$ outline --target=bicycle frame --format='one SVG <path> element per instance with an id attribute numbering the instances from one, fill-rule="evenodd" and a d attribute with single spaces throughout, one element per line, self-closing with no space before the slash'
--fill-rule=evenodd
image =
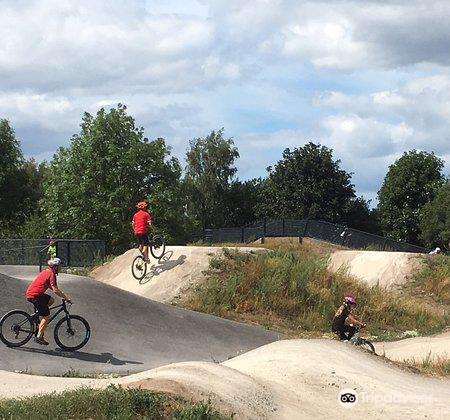
<path id="1" fill-rule="evenodd" d="M 51 323 L 61 312 L 65 312 L 66 316 L 69 314 L 68 310 L 66 306 L 66 301 L 64 300 L 63 299 L 62 304 L 54 306 L 48 309 L 51 311 L 56 310 L 58 307 L 59 309 L 57 312 L 53 314 L 49 320 L 47 325 Z M 39 315 L 37 311 L 35 311 L 31 316 L 32 320 L 37 324 L 38 324 L 40 315 Z M 68 318 L 68 322 L 70 329 L 71 327 L 70 322 L 70 318 Z M 20 329 L 25 332 L 29 332 L 28 331 Z"/>

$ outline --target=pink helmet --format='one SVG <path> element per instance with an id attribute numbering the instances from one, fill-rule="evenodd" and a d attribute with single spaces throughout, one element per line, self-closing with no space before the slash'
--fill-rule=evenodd
<path id="1" fill-rule="evenodd" d="M 350 304 L 352 305 L 356 305 L 356 300 L 351 296 L 346 296 L 344 299 L 344 303 Z"/>

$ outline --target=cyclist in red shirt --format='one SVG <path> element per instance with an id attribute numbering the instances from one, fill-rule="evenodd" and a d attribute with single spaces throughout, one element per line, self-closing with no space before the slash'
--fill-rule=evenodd
<path id="1" fill-rule="evenodd" d="M 142 201 L 137 203 L 138 211 L 134 215 L 132 221 L 132 225 L 133 229 L 138 241 L 139 246 L 139 250 L 143 253 L 145 261 L 149 262 L 148 252 L 149 240 L 147 230 L 147 225 L 149 225 L 154 235 L 156 232 L 150 214 L 146 210 L 147 206 L 148 206 L 146 202 Z"/>
<path id="2" fill-rule="evenodd" d="M 44 339 L 44 333 L 50 317 L 50 312 L 49 307 L 53 305 L 55 299 L 46 293 L 47 289 L 51 289 L 56 294 L 70 303 L 70 300 L 65 293 L 58 288 L 57 283 L 57 276 L 61 270 L 61 260 L 58 258 L 54 258 L 48 261 L 49 269 L 43 270 L 29 286 L 26 293 L 26 297 L 29 302 L 33 303 L 39 314 L 42 318 L 40 322 L 35 340 L 39 345 L 46 345 L 50 344 Z"/>

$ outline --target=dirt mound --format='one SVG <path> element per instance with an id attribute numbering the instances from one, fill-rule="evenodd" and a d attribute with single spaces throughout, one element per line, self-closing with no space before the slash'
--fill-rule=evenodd
<path id="1" fill-rule="evenodd" d="M 208 269 L 211 258 L 222 253 L 223 247 L 194 247 L 172 246 L 167 248 L 165 254 L 159 261 L 152 258 L 145 277 L 140 281 L 135 279 L 131 272 L 131 265 L 133 260 L 140 252 L 136 249 L 132 249 L 117 257 L 112 261 L 101 266 L 92 271 L 90 275 L 94 279 L 156 301 L 168 303 L 177 298 L 184 292 L 193 287 L 204 279 L 204 271 Z M 262 251 L 258 248 L 243 247 L 238 249 L 243 252 Z"/>
<path id="2" fill-rule="evenodd" d="M 420 363 L 427 359 L 431 361 L 435 359 L 450 359 L 450 330 L 446 332 L 432 336 L 424 337 L 415 337 L 393 342 L 377 343 L 375 345 L 377 353 L 383 355 L 392 360 L 403 362 L 404 361 L 414 361 Z"/>
<path id="3" fill-rule="evenodd" d="M 421 266 L 423 259 L 427 257 L 422 254 L 399 252 L 369 251 L 336 251 L 330 257 L 328 267 L 333 273 L 343 269 L 349 274 L 366 282 L 371 286 L 378 285 L 390 288 L 407 282 L 412 276 Z"/>
<path id="4" fill-rule="evenodd" d="M 220 364 L 208 362 L 189 362 L 173 364 L 122 378 L 107 380 L 87 380 L 63 378 L 52 378 L 49 387 L 57 387 L 58 381 L 61 390 L 70 387 L 86 385 L 105 386 L 111 382 L 131 387 L 139 387 L 181 395 L 194 400 L 205 400 L 210 398 L 212 402 L 227 412 L 237 414 L 237 419 L 261 420 L 328 420 L 333 418 L 355 420 L 365 419 L 378 420 L 381 412 L 383 418 L 417 420 L 442 418 L 450 403 L 450 382 L 416 375 L 401 370 L 379 358 L 351 345 L 333 340 L 285 340 L 266 345 Z M 12 396 L 14 388 L 23 395 L 21 384 L 26 384 L 29 377 L 0 372 L 0 396 Z M 417 395 L 431 395 L 431 402 L 381 402 L 374 404 L 374 395 L 411 397 Z M 357 405 L 350 409 L 342 407 L 338 401 L 339 392 L 346 388 L 356 390 L 359 398 Z M 46 378 L 31 377 L 30 381 L 35 385 L 34 391 L 25 386 L 25 392 L 51 392 L 45 383 Z M 372 396 L 372 402 L 365 399 Z"/>

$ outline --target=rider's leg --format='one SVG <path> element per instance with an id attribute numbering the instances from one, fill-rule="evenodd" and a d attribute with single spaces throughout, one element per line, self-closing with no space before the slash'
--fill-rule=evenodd
<path id="1" fill-rule="evenodd" d="M 47 307 L 45 311 L 44 315 L 41 320 L 38 329 L 37 338 L 43 338 L 45 330 L 48 324 L 50 316 L 49 317 L 50 312 L 49 308 L 54 304 L 55 300 L 53 297 L 49 297 Z"/>
<path id="2" fill-rule="evenodd" d="M 51 316 L 46 316 L 41 319 L 38 330 L 37 338 L 41 338 L 42 339 L 46 328 L 48 324 L 50 317 Z"/>
<path id="3" fill-rule="evenodd" d="M 148 254 L 148 246 L 143 246 L 143 250 L 142 252 L 144 256 L 144 259 L 147 261 L 149 259 Z"/>
<path id="4" fill-rule="evenodd" d="M 345 325 L 344 327 L 344 331 L 348 333 L 347 336 L 348 338 L 346 339 L 350 340 L 354 335 L 356 331 L 356 328 L 353 326 L 349 325 Z"/>

